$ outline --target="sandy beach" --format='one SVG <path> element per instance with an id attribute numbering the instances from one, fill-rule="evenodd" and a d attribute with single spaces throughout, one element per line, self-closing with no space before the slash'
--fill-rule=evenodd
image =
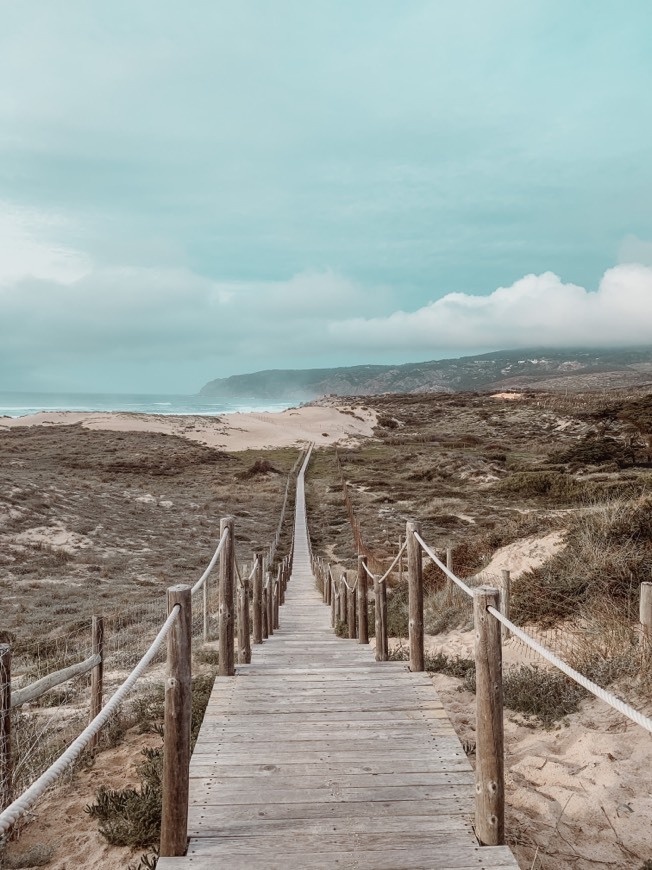
<path id="1" fill-rule="evenodd" d="M 114 412 L 45 412 L 16 418 L 0 417 L 0 428 L 81 425 L 84 429 L 117 432 L 153 432 L 180 436 L 207 446 L 231 452 L 253 449 L 288 447 L 311 441 L 324 446 L 340 443 L 348 443 L 359 436 L 371 436 L 376 422 L 376 412 L 359 405 L 342 404 L 334 406 L 314 405 L 288 409 L 280 412 L 256 412 L 225 414 L 220 417 L 155 415 Z"/>

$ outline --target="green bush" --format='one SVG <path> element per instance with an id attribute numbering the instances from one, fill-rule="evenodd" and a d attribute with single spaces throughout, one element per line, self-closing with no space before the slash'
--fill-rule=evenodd
<path id="1" fill-rule="evenodd" d="M 144 759 L 137 767 L 139 787 L 114 790 L 101 787 L 96 794 L 96 802 L 85 807 L 85 811 L 93 818 L 97 819 L 99 831 L 111 845 L 135 847 L 151 847 L 159 842 L 161 817 L 163 748 L 147 748 L 142 751 Z M 214 681 L 214 675 L 195 676 L 192 684 L 191 747 L 195 744 Z M 163 711 L 159 693 L 154 692 L 149 695 L 139 707 L 143 720 L 150 714 L 154 721 L 157 716 L 162 719 Z M 141 867 L 148 868 L 146 861 L 145 855 L 141 860 Z M 150 720 L 150 730 L 157 730 L 156 723 Z"/>
<path id="2" fill-rule="evenodd" d="M 495 485 L 495 489 L 497 492 L 529 498 L 542 498 L 549 499 L 557 503 L 573 503 L 586 497 L 589 493 L 585 485 L 574 478 L 570 475 L 555 471 L 520 471 L 512 474 Z"/>

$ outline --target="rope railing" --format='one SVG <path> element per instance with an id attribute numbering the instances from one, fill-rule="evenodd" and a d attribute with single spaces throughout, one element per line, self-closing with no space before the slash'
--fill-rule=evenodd
<path id="1" fill-rule="evenodd" d="M 228 528 L 225 528 L 221 536 L 216 549 L 205 571 L 193 586 L 191 591 L 193 596 L 202 588 L 217 562 L 228 537 L 229 533 Z"/>
<path id="2" fill-rule="evenodd" d="M 207 581 L 217 562 L 221 560 L 220 600 L 227 598 L 224 614 L 220 606 L 220 642 L 219 675 L 234 673 L 234 643 L 233 608 L 236 578 L 245 594 L 238 594 L 240 661 L 250 660 L 248 608 L 249 603 L 248 584 L 262 566 L 256 558 L 251 572 L 244 583 L 235 557 L 233 517 L 222 519 L 220 539 L 207 567 L 193 586 L 175 586 L 168 590 L 169 613 L 154 639 L 125 680 L 103 707 L 100 687 L 98 711 L 89 724 L 61 755 L 15 800 L 9 800 L 11 762 L 10 745 L 5 742 L 0 760 L 3 792 L 7 806 L 0 814 L 0 836 L 4 835 L 12 826 L 77 759 L 87 747 L 94 748 L 99 733 L 155 658 L 184 610 L 185 614 L 178 638 L 173 634 L 176 652 L 172 656 L 168 649 L 168 670 L 178 671 L 178 675 L 171 677 L 170 686 L 178 709 L 182 701 L 180 686 L 191 673 L 192 597 L 202 590 L 204 601 L 204 640 L 208 635 Z M 174 799 L 167 795 L 164 786 L 161 855 L 180 855 L 185 849 L 187 826 L 187 798 L 179 800 L 179 777 L 185 781 L 187 790 L 188 770 L 176 769 L 166 779 L 175 784 Z M 3 694 L 6 698 L 7 716 L 11 707 L 32 700 L 33 693 L 42 694 L 43 687 L 86 672 L 103 667 L 103 652 L 95 652 L 95 633 L 93 639 L 93 655 L 85 661 L 48 676 L 27 689 L 17 692 L 12 706 L 10 691 L 10 647 L 0 645 Z M 164 765 L 174 767 L 189 749 L 190 708 L 182 715 L 174 714 L 169 727 L 168 720 L 168 693 L 166 689 L 166 716 Z M 291 571 L 291 553 L 282 560 L 276 581 L 267 580 L 266 588 L 269 594 L 269 634 L 278 624 L 278 609 Z M 279 542 L 289 495 L 290 478 L 288 478 L 280 519 L 272 547 L 274 551 Z M 168 736 L 175 743 L 173 752 L 168 751 Z M 301 452 L 295 464 L 294 471 L 305 454 Z M 188 685 L 186 704 L 190 694 Z"/>
<path id="3" fill-rule="evenodd" d="M 502 588 L 470 585 L 455 574 L 452 567 L 452 548 L 447 548 L 446 564 L 423 538 L 419 523 L 407 522 L 405 539 L 392 563 L 382 576 L 370 570 L 365 554 L 358 557 L 358 576 L 354 585 L 347 580 L 346 572 L 337 578 L 331 566 L 325 559 L 313 558 L 313 569 L 323 592 L 323 602 L 331 606 L 331 623 L 341 636 L 341 626 L 348 624 L 350 638 L 358 636 L 352 614 L 357 590 L 357 619 L 366 621 L 368 605 L 366 584 L 368 579 L 374 583 L 376 627 L 376 660 L 387 660 L 387 616 L 386 581 L 407 549 L 407 565 L 409 621 L 409 666 L 411 671 L 425 671 L 423 608 L 423 556 L 427 556 L 451 582 L 450 589 L 458 588 L 473 605 L 475 633 L 476 695 L 476 833 L 482 845 L 504 845 L 504 773 L 502 675 L 502 639 L 515 638 L 589 693 L 646 731 L 652 734 L 652 719 L 587 677 L 509 618 L 511 579 L 509 570 L 502 570 Z M 652 582 L 641 585 L 641 621 L 648 648 L 652 637 Z"/>
<path id="4" fill-rule="evenodd" d="M 590 693 L 610 706 L 639 726 L 652 733 L 652 719 L 641 713 L 576 670 L 512 622 L 493 606 L 486 608 L 495 618 L 524 643 L 536 652 L 544 659 L 561 671 L 567 676 Z"/>
<path id="5" fill-rule="evenodd" d="M 464 592 L 468 597 L 473 597 L 473 593 L 472 589 L 453 573 L 436 555 L 433 551 L 423 540 L 419 533 L 415 531 L 414 536 L 422 548 L 435 564 L 442 570 L 444 574 Z"/>
<path id="6" fill-rule="evenodd" d="M 55 762 L 20 796 L 13 801 L 0 815 L 0 836 L 5 834 L 11 827 L 44 793 L 80 755 L 116 711 L 156 655 L 178 617 L 180 610 L 178 606 L 173 609 L 145 654 L 120 687 L 106 704 L 101 711 Z"/>

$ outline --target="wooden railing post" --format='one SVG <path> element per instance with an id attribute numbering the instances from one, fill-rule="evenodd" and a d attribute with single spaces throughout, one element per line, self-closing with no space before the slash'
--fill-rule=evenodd
<path id="1" fill-rule="evenodd" d="M 275 586 L 274 609 L 274 629 L 279 629 L 280 625 L 280 604 L 281 592 L 282 574 L 281 567 L 279 564 Z"/>
<path id="2" fill-rule="evenodd" d="M 493 846 L 504 844 L 504 747 L 501 625 L 486 609 L 491 606 L 498 610 L 500 590 L 483 586 L 474 590 L 475 661 L 476 665 L 476 789 L 475 822 L 476 835 L 482 845 Z"/>
<path id="3" fill-rule="evenodd" d="M 233 676 L 235 671 L 234 620 L 235 553 L 234 517 L 226 517 L 221 520 L 220 529 L 220 537 L 228 528 L 228 535 L 220 554 L 219 607 L 218 615 L 219 623 L 219 653 L 218 676 Z"/>
<path id="4" fill-rule="evenodd" d="M 94 666 L 91 672 L 91 693 L 90 722 L 101 712 L 103 704 L 103 683 L 104 661 L 104 621 L 102 616 L 92 616 L 92 655 L 99 655 L 101 658 L 100 662 Z M 99 733 L 92 737 L 89 745 L 91 750 L 95 749 L 99 743 Z"/>
<path id="5" fill-rule="evenodd" d="M 446 597 L 446 603 L 451 606 L 453 602 L 453 584 L 451 580 L 445 577 L 444 581 L 446 585 L 447 592 Z M 446 566 L 449 571 L 453 572 L 453 550 L 450 546 L 446 548 Z"/>
<path id="6" fill-rule="evenodd" d="M 357 609 L 356 604 L 356 587 L 354 581 L 354 585 L 351 585 L 350 589 L 346 586 L 347 604 L 348 635 L 349 639 L 354 639 L 357 637 L 356 624 Z M 353 572 L 347 572 L 348 582 L 352 581 L 353 577 Z"/>
<path id="7" fill-rule="evenodd" d="M 510 570 L 502 569 L 502 585 L 500 591 L 500 612 L 508 619 L 510 619 L 511 580 L 511 575 Z M 501 624 L 502 641 L 508 640 L 511 635 L 510 630 L 505 626 Z"/>
<path id="8" fill-rule="evenodd" d="M 421 547 L 415 537 L 415 533 L 421 533 L 421 526 L 415 522 L 407 522 L 406 531 L 408 563 L 409 603 L 409 621 L 408 625 L 410 656 L 410 671 L 415 672 L 425 671 L 424 652 L 424 639 L 423 616 L 424 605 L 423 592 L 422 563 L 422 552 Z"/>
<path id="9" fill-rule="evenodd" d="M 242 579 L 242 586 L 239 590 L 239 610 L 238 629 L 239 663 L 243 664 L 247 664 L 251 663 L 250 611 L 249 598 L 249 581 L 248 576 Z"/>
<path id="10" fill-rule="evenodd" d="M 652 643 L 652 582 L 643 581 L 640 586 L 639 617 L 644 637 L 647 640 L 648 644 Z"/>
<path id="11" fill-rule="evenodd" d="M 331 603 L 331 627 L 335 630 L 337 626 L 338 610 L 337 611 L 338 604 L 338 599 L 333 577 L 332 576 L 330 565 L 328 565 L 327 572 L 327 582 L 329 586 Z"/>
<path id="12" fill-rule="evenodd" d="M 403 555 L 399 555 L 398 564 L 399 584 L 401 584 L 403 579 Z M 403 545 L 403 540 L 402 535 L 399 535 L 398 542 L 398 549 L 400 554 L 401 549 Z"/>
<path id="13" fill-rule="evenodd" d="M 340 576 L 339 590 L 340 614 L 340 622 L 348 625 L 348 598 L 346 585 L 344 581 L 345 577 Z"/>
<path id="14" fill-rule="evenodd" d="M 266 600 L 266 619 L 268 636 L 272 636 L 274 632 L 274 585 L 272 573 L 268 570 L 266 573 L 266 579 L 265 586 L 267 593 Z"/>
<path id="15" fill-rule="evenodd" d="M 0 644 L 0 810 L 4 810 L 12 801 L 13 764 L 12 759 L 11 724 L 11 660 L 12 656 L 10 646 L 6 644 Z"/>
<path id="16" fill-rule="evenodd" d="M 254 554 L 255 563 L 255 567 L 253 579 L 252 598 L 253 614 L 253 644 L 262 644 L 263 640 L 262 619 L 263 587 L 263 577 L 262 554 L 259 552 Z"/>
<path id="17" fill-rule="evenodd" d="M 368 611 L 367 592 L 368 588 L 367 575 L 365 568 L 367 561 L 367 557 L 363 556 L 358 556 L 357 605 L 358 603 L 358 636 L 359 644 L 368 644 L 369 640 L 368 631 Z"/>
<path id="18" fill-rule="evenodd" d="M 386 581 L 379 583 L 379 578 L 375 575 L 374 580 L 375 614 L 375 657 L 376 661 L 387 661 L 388 657 L 387 619 L 386 596 Z"/>
<path id="19" fill-rule="evenodd" d="M 162 857 L 184 856 L 187 846 L 187 824 L 189 793 L 189 776 L 192 694 L 191 679 L 191 638 L 192 634 L 191 587 L 183 585 L 169 587 L 167 594 L 168 614 L 179 604 L 180 612 L 168 635 L 167 644 L 167 674 L 165 686 L 164 743 L 160 853 Z"/>
<path id="20" fill-rule="evenodd" d="M 268 597 L 269 591 L 266 581 L 263 585 L 262 594 L 262 633 L 263 641 L 269 637 L 268 612 Z"/>

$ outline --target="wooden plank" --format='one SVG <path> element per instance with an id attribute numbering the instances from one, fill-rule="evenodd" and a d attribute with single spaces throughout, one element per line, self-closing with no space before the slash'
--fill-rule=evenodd
<path id="1" fill-rule="evenodd" d="M 303 491 L 298 486 L 294 541 L 294 561 L 278 630 L 255 649 L 252 663 L 236 667 L 236 677 L 216 682 L 191 762 L 188 857 L 160 860 L 159 870 L 230 868 L 281 870 L 345 867 L 372 870 L 482 870 L 518 870 L 508 849 L 479 848 L 469 823 L 474 797 L 472 768 L 426 673 L 411 673 L 404 662 L 376 662 L 370 646 L 334 637 L 330 624 L 331 611 L 315 587 L 302 508 Z"/>

